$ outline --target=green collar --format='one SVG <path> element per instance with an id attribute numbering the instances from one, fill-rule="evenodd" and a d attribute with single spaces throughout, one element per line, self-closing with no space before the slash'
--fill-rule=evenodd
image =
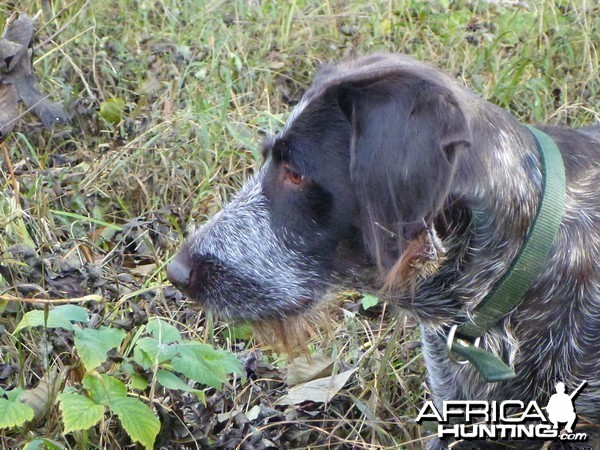
<path id="1" fill-rule="evenodd" d="M 508 270 L 492 290 L 475 309 L 471 318 L 455 329 L 448 345 L 451 350 L 471 363 L 489 383 L 510 379 L 515 376 L 515 371 L 494 355 L 472 344 L 467 341 L 481 337 L 494 326 L 521 302 L 523 297 L 545 266 L 557 234 L 564 213 L 566 184 L 564 164 L 558 147 L 548 135 L 532 127 L 526 126 L 534 136 L 540 155 L 543 181 L 542 196 L 538 210 L 522 246 Z M 455 331 L 458 339 L 452 339 Z"/>

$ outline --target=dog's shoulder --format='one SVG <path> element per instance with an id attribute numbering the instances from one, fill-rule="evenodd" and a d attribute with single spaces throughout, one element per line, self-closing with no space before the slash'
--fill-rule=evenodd
<path id="1" fill-rule="evenodd" d="M 576 178 L 586 172 L 591 171 L 593 172 L 600 171 L 600 124 L 576 129 L 545 125 L 535 126 L 550 136 L 555 142 L 562 153 L 568 178 Z"/>

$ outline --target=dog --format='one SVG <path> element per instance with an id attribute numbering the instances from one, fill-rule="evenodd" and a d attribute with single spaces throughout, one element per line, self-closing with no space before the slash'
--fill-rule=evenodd
<path id="1" fill-rule="evenodd" d="M 600 424 L 600 146 L 600 128 L 596 125 L 575 130 L 551 126 L 537 127 L 556 143 L 562 157 L 566 179 L 563 209 L 547 255 L 539 261 L 540 267 L 519 302 L 481 335 L 479 346 L 514 370 L 516 377 L 495 383 L 486 382 L 472 364 L 458 364 L 448 345 L 448 330 L 473 318 L 479 306 L 505 276 L 524 245 L 541 203 L 545 172 L 534 134 L 506 111 L 486 101 L 438 69 L 403 55 L 375 54 L 323 67 L 293 111 L 280 133 L 264 140 L 264 164 L 220 212 L 194 233 L 167 267 L 168 278 L 177 288 L 226 320 L 250 322 L 262 330 L 272 328 L 283 341 L 292 339 L 303 317 L 309 317 L 329 291 L 341 286 L 375 291 L 420 322 L 423 352 L 431 394 L 437 406 L 445 400 L 536 401 L 545 406 L 558 379 L 571 389 L 587 381 L 575 404 L 581 424 Z M 448 442 L 432 440 L 429 448 L 445 448 Z M 488 443 L 469 442 L 469 448 L 488 448 Z M 515 444 L 540 448 L 541 441 Z"/>

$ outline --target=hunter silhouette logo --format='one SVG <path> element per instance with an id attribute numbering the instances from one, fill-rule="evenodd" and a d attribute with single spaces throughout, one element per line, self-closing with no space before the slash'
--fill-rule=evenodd
<path id="1" fill-rule="evenodd" d="M 557 393 L 552 395 L 546 408 L 549 418 L 553 425 L 553 429 L 558 429 L 558 423 L 567 423 L 565 429 L 567 433 L 574 433 L 572 428 L 577 418 L 573 403 L 573 399 L 575 398 L 586 383 L 586 381 L 584 381 L 569 395 L 565 393 L 565 385 L 562 381 L 555 384 L 556 392 Z"/>
<path id="2" fill-rule="evenodd" d="M 438 438 L 450 437 L 457 439 L 482 439 L 501 440 L 524 439 L 546 440 L 557 439 L 564 441 L 587 441 L 587 433 L 575 433 L 573 429 L 577 418 L 574 403 L 576 397 L 585 385 L 585 380 L 570 394 L 566 394 L 564 382 L 560 381 L 555 384 L 556 393 L 551 396 L 545 410 L 535 401 L 531 401 L 527 404 L 519 400 L 507 400 L 502 402 L 472 401 L 444 401 L 439 410 L 431 401 L 427 401 L 415 419 L 418 424 L 424 421 L 436 421 L 438 425 Z M 560 432 L 559 424 L 566 424 L 564 432 Z"/>

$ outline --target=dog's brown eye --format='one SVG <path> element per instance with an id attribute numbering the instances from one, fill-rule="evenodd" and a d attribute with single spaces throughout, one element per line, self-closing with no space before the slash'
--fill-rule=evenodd
<path id="1" fill-rule="evenodd" d="M 301 174 L 290 168 L 286 163 L 283 167 L 284 169 L 284 180 L 291 182 L 294 185 L 299 186 L 304 180 L 304 176 Z"/>

